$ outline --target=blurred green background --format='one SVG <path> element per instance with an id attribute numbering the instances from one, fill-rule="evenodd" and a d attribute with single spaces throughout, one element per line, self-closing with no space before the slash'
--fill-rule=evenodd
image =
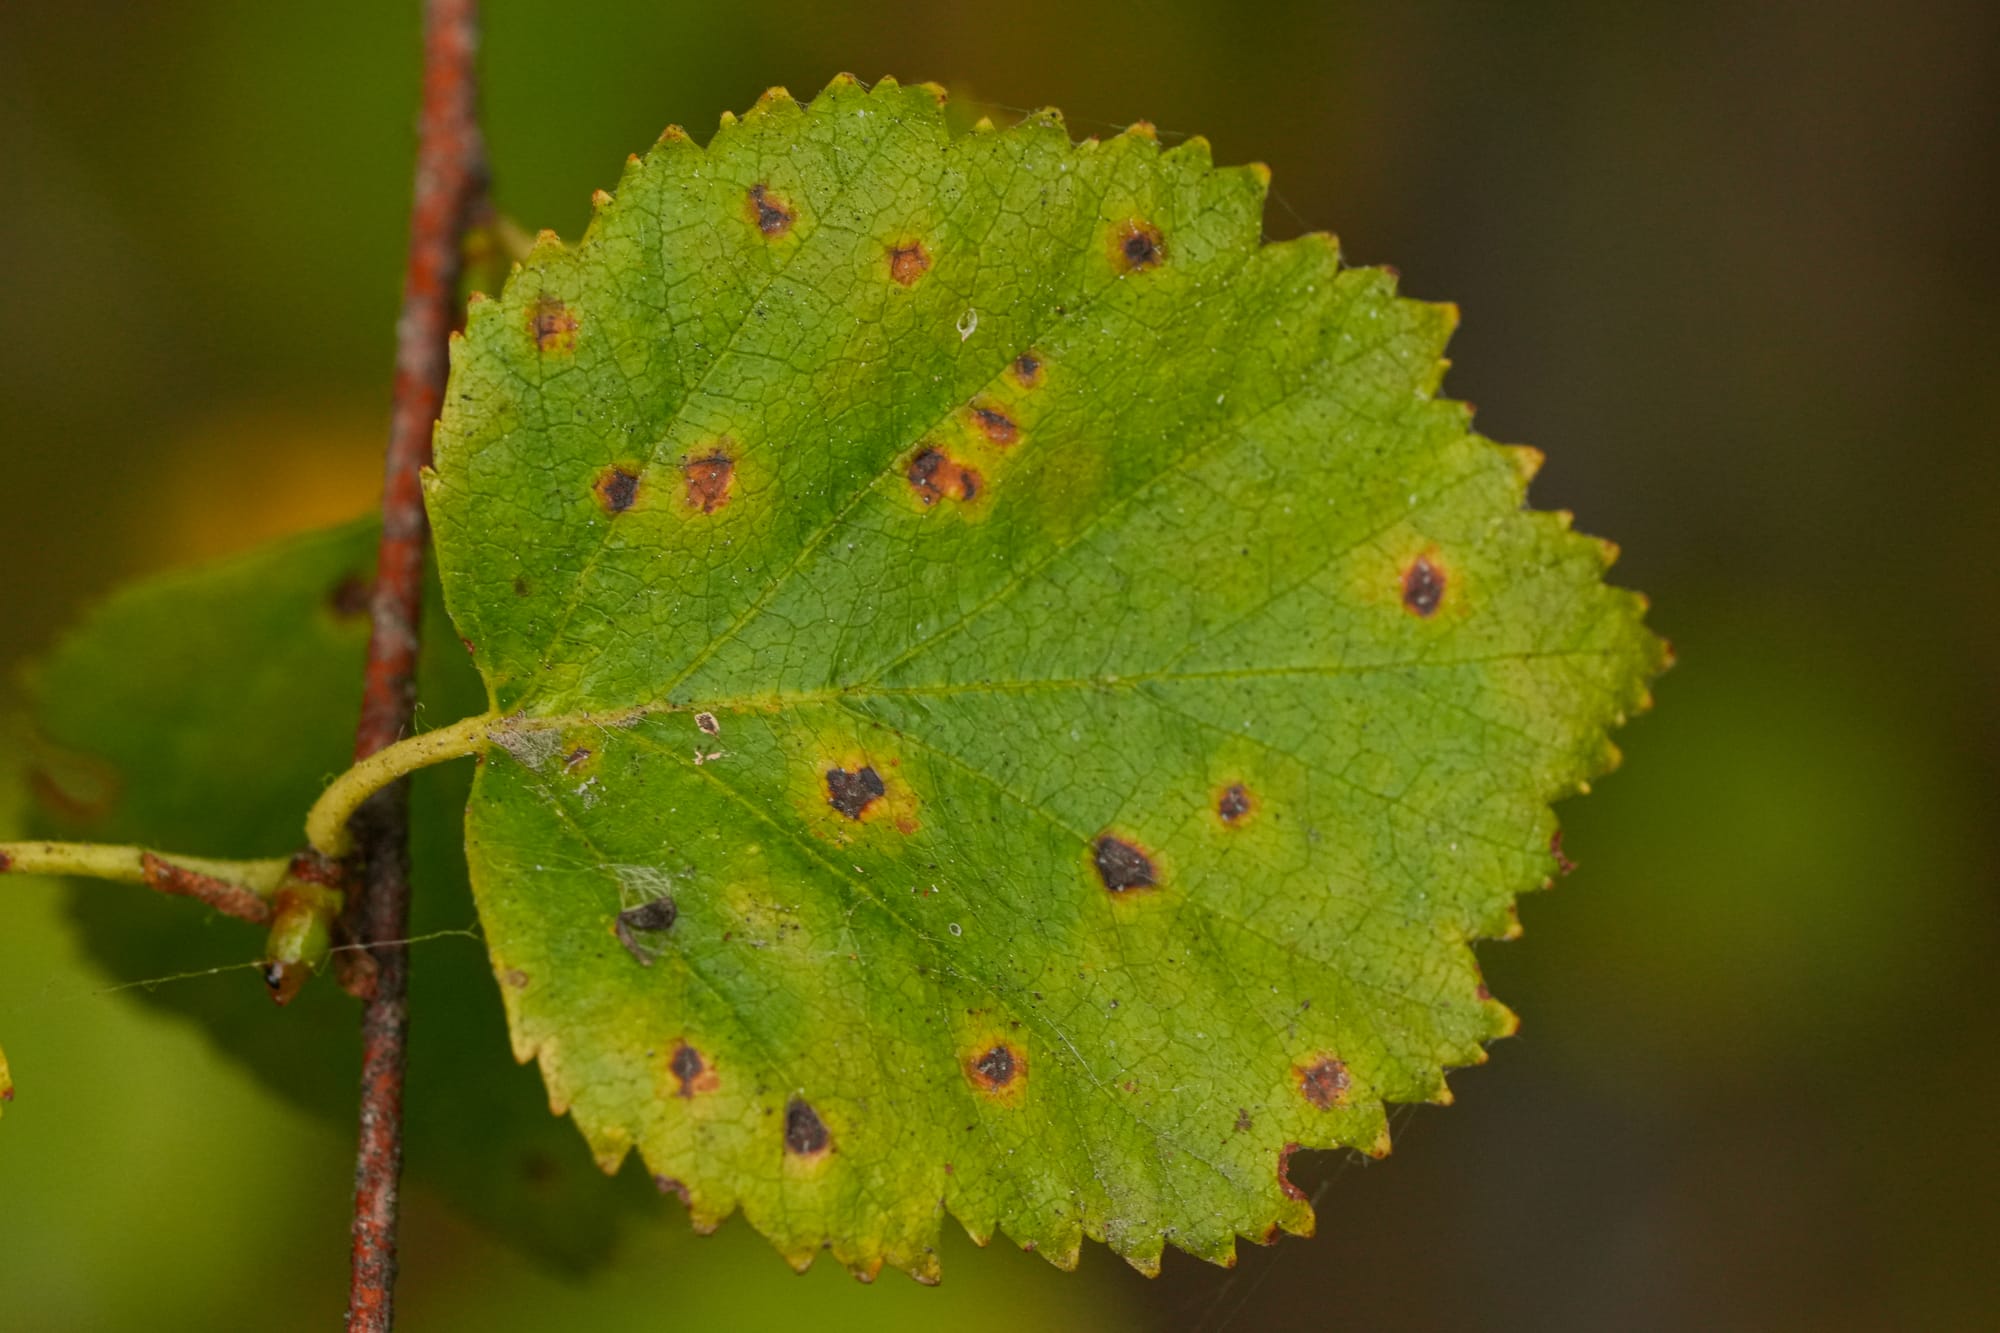
<path id="1" fill-rule="evenodd" d="M 2000 599 L 1996 446 L 2000 10 L 1968 0 L 1675 5 L 1016 0 L 1004 6 L 487 1 L 483 87 L 499 205 L 522 224 L 577 234 L 591 193 L 671 121 L 702 133 L 774 82 L 807 96 L 836 71 L 936 80 L 1003 106 L 1061 105 L 1079 135 L 1144 118 L 1275 170 L 1270 233 L 1335 230 L 1353 262 L 1396 264 L 1410 293 L 1462 305 L 1449 392 L 1478 403 L 1483 431 L 1549 453 L 1534 498 L 1624 545 L 1618 579 L 1648 591 L 1682 661 L 1622 741 L 1628 768 L 1562 811 L 1578 873 L 1524 906 L 1526 940 L 1482 949 L 1490 983 L 1526 1020 L 1487 1067 L 1455 1077 L 1456 1108 L 1401 1112 L 1386 1163 L 1319 1161 L 1321 1235 L 1246 1254 L 1232 1274 L 1175 1255 L 1151 1284 L 1093 1248 L 1077 1276 L 957 1237 L 936 1292 L 891 1276 L 865 1289 L 826 1264 L 798 1279 L 737 1222 L 704 1241 L 675 1221 L 631 1226 L 603 1272 L 582 1281 L 546 1272 L 414 1194 L 401 1295 L 408 1328 L 1200 1328 L 1947 1328 L 1998 1325 L 2000 1067 L 1984 1005 L 2000 935 Z M 286 7 L 224 0 L 1 2 L 0 25 L 0 663 L 37 653 L 82 603 L 131 576 L 361 512 L 374 502 L 405 232 L 417 67 L 415 0 Z M 343 1304 L 350 1133 L 275 1102 L 185 1026 L 135 1004 L 80 960 L 51 888 L 10 883 L 0 904 L 0 1031 L 24 1088 L 0 1128 L 0 1325 L 29 1329 L 330 1328 Z"/>

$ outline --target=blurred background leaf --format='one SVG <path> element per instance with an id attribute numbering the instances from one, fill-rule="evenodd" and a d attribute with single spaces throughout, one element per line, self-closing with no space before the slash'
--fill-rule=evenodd
<path id="1" fill-rule="evenodd" d="M 1081 135 L 1144 119 L 1275 169 L 1271 233 L 1335 229 L 1356 261 L 1396 263 L 1407 291 L 1464 308 L 1448 390 L 1480 404 L 1481 430 L 1549 452 L 1534 497 L 1625 545 L 1619 578 L 1649 592 L 1682 657 L 1653 714 L 1622 735 L 1629 768 L 1562 810 L 1579 872 L 1524 908 L 1527 939 L 1481 951 L 1494 989 L 1524 1014 L 1525 1032 L 1455 1082 L 1456 1108 L 1405 1114 L 1391 1160 L 1364 1168 L 1323 1159 L 1320 1238 L 1251 1253 L 1233 1274 L 1181 1260 L 1149 1285 L 1094 1250 L 1075 1279 L 1011 1252 L 952 1253 L 938 1292 L 887 1280 L 868 1290 L 825 1268 L 796 1281 L 741 1227 L 700 1242 L 678 1220 L 632 1233 L 583 1286 L 516 1261 L 419 1194 L 404 1251 L 410 1326 L 649 1328 L 692 1316 L 739 1328 L 1031 1319 L 1053 1327 L 1877 1328 L 1992 1324 L 2000 1152 L 1983 1126 L 2000 1090 L 1982 998 L 2000 931 L 2000 587 L 1989 537 L 2000 525 L 1990 434 L 2000 256 L 1991 243 L 2000 103 L 2000 15 L 1972 0 L 1673 5 L 1017 1 L 1001 9 L 774 0 L 751 6 L 487 0 L 486 101 L 501 206 L 526 226 L 579 231 L 593 190 L 673 120 L 701 135 L 772 82 L 809 93 L 836 71 L 936 80 L 1001 109 L 1058 104 Z M 0 358 L 1 660 L 40 652 L 79 605 L 129 576 L 356 512 L 376 488 L 405 225 L 417 62 L 413 0 L 359 0 L 323 13 L 218 0 L 0 7 L 0 227 L 8 354 Z M 0 1307 L 25 1328 L 322 1327 L 341 1302 L 351 1135 L 310 1122 L 219 1062 L 192 1030 L 101 992 L 123 981 L 84 964 L 42 889 L 0 904 L 0 1028 L 22 1089 L 0 1134 Z"/>

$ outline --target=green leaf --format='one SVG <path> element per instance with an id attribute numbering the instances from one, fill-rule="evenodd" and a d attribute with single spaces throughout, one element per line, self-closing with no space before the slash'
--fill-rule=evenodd
<path id="1" fill-rule="evenodd" d="M 1512 898 L 1553 873 L 1551 802 L 1615 762 L 1605 731 L 1641 705 L 1664 650 L 1641 626 L 1642 599 L 1601 583 L 1610 548 L 1521 505 L 1535 456 L 1470 434 L 1468 408 L 1435 398 L 1454 310 L 1397 298 L 1389 271 L 1343 268 L 1328 236 L 1261 245 L 1262 168 L 1214 169 L 1199 138 L 1162 153 L 1147 128 L 1074 146 L 1053 113 L 953 138 L 934 90 L 837 81 L 804 109 L 776 90 L 700 149 L 676 129 L 629 169 L 574 249 L 545 236 L 498 300 L 476 303 L 455 360 L 429 493 L 447 599 L 500 715 L 467 815 L 472 880 L 514 1035 L 609 1170 L 635 1149 L 706 1227 L 739 1206 L 795 1265 L 824 1248 L 865 1276 L 885 1262 L 930 1279 L 942 1214 L 1073 1264 L 1086 1234 L 1152 1272 L 1167 1241 L 1212 1261 L 1313 1222 L 1284 1168 L 1296 1147 L 1388 1150 L 1384 1103 L 1447 1100 L 1445 1069 L 1476 1062 L 1515 1019 L 1484 990 L 1468 941 L 1513 933 Z"/>
<path id="2" fill-rule="evenodd" d="M 368 627 L 365 604 L 378 530 L 369 522 L 271 546 L 233 561 L 147 580 L 121 591 L 83 620 L 33 672 L 29 685 L 36 735 L 27 749 L 36 833 L 231 855 L 283 855 L 300 845 L 300 814 L 351 755 Z M 605 1257 L 622 1210 L 649 1202 L 634 1180 L 605 1181 L 567 1128 L 549 1117 L 538 1080 L 509 1061 L 503 1019 L 476 940 L 446 936 L 414 945 L 406 1155 L 411 1172 L 487 1227 L 563 1267 L 583 1268 Z M 189 900 L 159 897 L 128 887 L 88 881 L 71 889 L 71 911 L 87 950 L 116 981 L 179 978 L 126 993 L 194 1021 L 279 1095 L 351 1133 L 359 1082 L 358 1007 L 328 981 L 309 986 L 286 1009 L 272 1005 L 254 964 L 265 944 L 260 930 L 211 914 Z M 474 925 L 459 833 L 469 774 L 440 768 L 414 778 L 414 936 Z M 422 693 L 427 714 L 450 717 L 477 708 L 477 684 L 441 613 L 427 622 Z"/>

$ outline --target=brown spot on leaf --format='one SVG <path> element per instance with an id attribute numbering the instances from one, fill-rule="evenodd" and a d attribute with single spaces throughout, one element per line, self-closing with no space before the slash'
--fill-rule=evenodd
<path id="1" fill-rule="evenodd" d="M 520 968 L 511 968 L 504 974 L 507 984 L 518 990 L 527 988 L 530 983 L 530 975 Z"/>
<path id="2" fill-rule="evenodd" d="M 713 713 L 704 711 L 696 714 L 693 719 L 698 729 L 711 736 L 719 735 L 720 729 L 719 721 Z"/>
<path id="3" fill-rule="evenodd" d="M 1145 220 L 1133 219 L 1121 225 L 1113 232 L 1113 249 L 1115 265 L 1123 272 L 1143 271 L 1159 266 L 1165 259 L 1164 239 L 1158 228 Z"/>
<path id="4" fill-rule="evenodd" d="M 1095 840 L 1092 851 L 1093 864 L 1105 888 L 1114 893 L 1155 886 L 1158 882 L 1156 867 L 1149 856 L 1133 844 L 1106 833 Z"/>
<path id="5" fill-rule="evenodd" d="M 327 605 L 336 618 L 343 620 L 352 620 L 366 615 L 370 608 L 372 588 L 370 582 L 358 574 L 350 573 L 339 580 L 330 591 L 327 598 Z"/>
<path id="6" fill-rule="evenodd" d="M 592 755 L 592 751 L 585 747 L 578 746 L 564 757 L 564 767 L 566 772 L 573 773 L 590 759 Z"/>
<path id="7" fill-rule="evenodd" d="M 613 465 L 600 472 L 593 484 L 593 489 L 601 506 L 607 513 L 615 515 L 629 510 L 636 502 L 639 493 L 640 479 L 636 472 L 620 465 Z"/>
<path id="8" fill-rule="evenodd" d="M 1337 1058 L 1328 1056 L 1297 1070 L 1301 1091 L 1308 1101 L 1320 1109 L 1330 1109 L 1344 1105 L 1351 1080 L 1344 1064 Z"/>
<path id="9" fill-rule="evenodd" d="M 1562 875 L 1566 876 L 1574 872 L 1576 865 L 1565 855 L 1562 845 L 1562 833 L 1559 829 L 1551 836 L 1550 851 L 1557 864 L 1558 872 Z"/>
<path id="10" fill-rule="evenodd" d="M 691 1099 L 698 1094 L 713 1091 L 720 1083 L 713 1068 L 695 1048 L 682 1041 L 676 1046 L 669 1060 L 669 1068 L 679 1084 L 677 1095 L 685 1099 Z"/>
<path id="11" fill-rule="evenodd" d="M 1015 421 L 1001 409 L 974 403 L 970 408 L 973 421 L 990 442 L 1003 447 L 1014 444 L 1019 439 L 1019 428 Z"/>
<path id="12" fill-rule="evenodd" d="M 1022 388 L 1033 389 L 1040 385 L 1043 378 L 1043 366 L 1039 357 L 1031 350 L 1020 354 L 1012 364 L 1011 370 L 1016 381 Z"/>
<path id="13" fill-rule="evenodd" d="M 788 1102 L 785 1112 L 784 1140 L 787 1151 L 800 1156 L 815 1156 L 825 1152 L 830 1144 L 830 1134 L 817 1112 L 804 1099 L 795 1096 Z"/>
<path id="14" fill-rule="evenodd" d="M 691 1206 L 691 1193 L 688 1187 L 680 1180 L 662 1175 L 655 1175 L 654 1184 L 661 1194 L 673 1194 L 686 1206 Z"/>
<path id="15" fill-rule="evenodd" d="M 689 508 L 711 515 L 728 503 L 733 482 L 734 462 L 722 449 L 718 448 L 703 457 L 688 460 L 681 465 L 686 485 L 686 502 Z"/>
<path id="16" fill-rule="evenodd" d="M 1280 1152 L 1277 1169 L 1278 1182 L 1286 1196 L 1295 1200 L 1306 1200 L 1306 1194 L 1289 1179 L 1289 1166 L 1292 1155 L 1301 1148 L 1300 1144 L 1293 1142 L 1285 1144 Z"/>
<path id="17" fill-rule="evenodd" d="M 909 484 L 926 506 L 933 505 L 941 498 L 949 497 L 964 501 L 973 500 L 979 493 L 981 482 L 978 472 L 953 461 L 940 450 L 926 446 L 911 460 L 906 473 Z"/>
<path id="18" fill-rule="evenodd" d="M 881 777 L 872 766 L 864 765 L 853 771 L 837 768 L 828 770 L 825 775 L 828 792 L 828 804 L 851 820 L 860 820 L 867 809 L 875 800 L 885 795 L 886 787 Z"/>
<path id="19" fill-rule="evenodd" d="M 1248 1132 L 1253 1126 L 1252 1116 L 1247 1107 L 1239 1107 L 1238 1114 L 1234 1122 L 1234 1129 L 1238 1132 Z"/>
<path id="20" fill-rule="evenodd" d="M 6 873 L 12 869 L 13 859 L 8 853 L 0 850 L 0 873 Z"/>
<path id="21" fill-rule="evenodd" d="M 517 576 L 512 581 L 512 588 L 514 595 L 521 597 L 529 596 L 530 586 L 525 577 Z"/>
<path id="22" fill-rule="evenodd" d="M 1426 557 L 1420 556 L 1405 570 L 1402 580 L 1402 600 L 1407 609 L 1418 616 L 1428 618 L 1436 612 L 1445 593 L 1447 580 L 1445 574 Z"/>
<path id="23" fill-rule="evenodd" d="M 888 253 L 889 273 L 895 282 L 906 288 L 912 286 L 930 269 L 932 262 L 927 250 L 920 242 L 912 240 L 891 247 Z"/>
<path id="24" fill-rule="evenodd" d="M 794 223 L 796 215 L 785 201 L 770 192 L 766 185 L 759 183 L 751 187 L 746 197 L 746 212 L 750 219 L 766 237 L 775 239 L 787 235 Z"/>
<path id="25" fill-rule="evenodd" d="M 538 298 L 531 310 L 529 324 L 539 350 L 543 353 L 566 353 L 574 350 L 579 323 L 575 315 L 564 302 L 554 297 L 545 295 Z"/>
<path id="26" fill-rule="evenodd" d="M 613 930 L 621 944 L 641 966 L 650 967 L 658 952 L 658 947 L 637 937 L 642 933 L 649 935 L 660 934 L 670 930 L 677 918 L 677 907 L 671 896 L 663 896 L 617 913 Z"/>
<path id="27" fill-rule="evenodd" d="M 1254 805 L 1251 795 L 1243 784 L 1237 783 L 1226 787 L 1219 796 L 1216 807 L 1218 815 L 1229 826 L 1236 826 L 1252 812 Z"/>
<path id="28" fill-rule="evenodd" d="M 974 1086 L 990 1093 L 1007 1089 L 1026 1074 L 1026 1057 L 1006 1042 L 997 1042 L 966 1061 L 966 1072 Z"/>

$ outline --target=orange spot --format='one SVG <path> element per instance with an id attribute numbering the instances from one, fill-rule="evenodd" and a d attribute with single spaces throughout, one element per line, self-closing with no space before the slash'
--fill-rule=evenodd
<path id="1" fill-rule="evenodd" d="M 530 313 L 530 328 L 541 353 L 568 353 L 574 350 L 579 322 L 574 314 L 561 299 L 544 295 L 539 298 Z"/>
<path id="2" fill-rule="evenodd" d="M 684 1099 L 691 1099 L 696 1095 L 714 1091 L 719 1085 L 719 1078 L 713 1067 L 697 1049 L 683 1041 L 677 1044 L 669 1059 L 669 1069 L 679 1084 L 677 1095 Z"/>
<path id="3" fill-rule="evenodd" d="M 682 469 L 686 486 L 686 500 L 688 507 L 710 515 L 728 504 L 733 483 L 734 462 L 719 446 L 708 455 L 683 462 Z"/>
<path id="4" fill-rule="evenodd" d="M 759 183 L 751 187 L 746 196 L 746 214 L 766 238 L 777 239 L 789 233 L 795 222 L 795 213 L 785 201 L 770 192 L 766 185 Z"/>
<path id="5" fill-rule="evenodd" d="M 977 471 L 956 462 L 934 447 L 926 446 L 915 455 L 908 466 L 906 476 L 910 486 L 927 507 L 946 497 L 968 502 L 975 499 L 981 491 L 981 477 Z"/>
<path id="6" fill-rule="evenodd" d="M 640 481 L 636 470 L 622 465 L 614 465 L 601 470 L 593 484 L 593 490 L 601 506 L 607 513 L 615 515 L 627 511 L 635 504 L 638 497 Z"/>
<path id="7" fill-rule="evenodd" d="M 997 1093 L 1018 1089 L 1024 1082 L 1027 1074 L 1027 1058 L 1025 1052 L 1005 1042 L 993 1042 L 964 1057 L 963 1066 L 965 1074 L 974 1087 L 984 1092 Z"/>
<path id="8" fill-rule="evenodd" d="M 1152 888 L 1159 883 L 1158 870 L 1152 858 L 1135 844 L 1110 834 L 1098 836 L 1092 846 L 1092 863 L 1105 889 L 1115 894 L 1137 889 Z"/>
<path id="9" fill-rule="evenodd" d="M 992 444 L 1004 447 L 1014 444 L 1019 439 L 1019 428 L 1015 421 L 1003 411 L 997 408 L 974 403 L 969 409 L 974 422 Z"/>
<path id="10" fill-rule="evenodd" d="M 785 1146 L 790 1153 L 803 1157 L 814 1158 L 825 1154 L 831 1146 L 830 1133 L 815 1109 L 802 1098 L 793 1097 L 786 1106 L 784 1133 Z"/>
<path id="11" fill-rule="evenodd" d="M 930 269 L 932 262 L 927 250 L 920 242 L 912 240 L 892 247 L 889 252 L 889 269 L 891 278 L 900 285 L 907 288 L 913 285 Z"/>
<path id="12" fill-rule="evenodd" d="M 1420 556 L 1407 567 L 1402 576 L 1402 601 L 1407 610 L 1426 619 L 1436 612 L 1445 594 L 1448 580 L 1444 571 L 1427 556 Z"/>
<path id="13" fill-rule="evenodd" d="M 1157 226 L 1140 219 L 1131 219 L 1115 229 L 1112 236 L 1113 263 L 1122 272 L 1129 273 L 1158 267 L 1165 259 L 1164 239 Z"/>
<path id="14" fill-rule="evenodd" d="M 1300 1067 L 1296 1071 L 1301 1091 L 1308 1101 L 1320 1109 L 1330 1109 L 1344 1105 L 1351 1080 L 1343 1062 L 1333 1056 L 1325 1056 L 1309 1066 Z"/>

